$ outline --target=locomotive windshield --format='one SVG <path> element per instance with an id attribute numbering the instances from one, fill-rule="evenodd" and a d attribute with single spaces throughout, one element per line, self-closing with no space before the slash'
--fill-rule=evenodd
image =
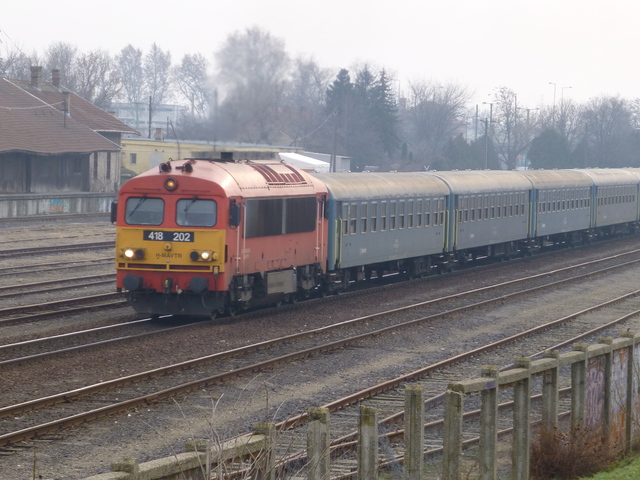
<path id="1" fill-rule="evenodd" d="M 177 201 L 176 216 L 176 224 L 180 226 L 190 226 L 211 227 L 215 225 L 217 220 L 217 203 L 213 200 L 205 200 L 194 197 L 190 199 L 182 199 Z"/>
<path id="2" fill-rule="evenodd" d="M 162 224 L 164 215 L 164 200 L 157 198 L 150 198 L 145 195 L 141 197 L 131 197 L 127 199 L 125 210 L 125 223 L 132 225 L 158 225 Z"/>

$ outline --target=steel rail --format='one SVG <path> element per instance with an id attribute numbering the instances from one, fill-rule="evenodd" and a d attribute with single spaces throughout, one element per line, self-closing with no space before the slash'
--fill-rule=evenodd
<path id="1" fill-rule="evenodd" d="M 97 418 L 170 398 L 176 395 L 189 392 L 245 375 L 265 370 L 278 365 L 345 347 L 354 343 L 422 322 L 444 317 L 499 302 L 507 298 L 525 293 L 517 293 L 498 297 L 430 316 L 412 320 L 399 325 L 381 328 L 374 331 L 287 354 L 261 362 L 176 386 L 154 393 L 55 421 L 0 436 L 0 446 L 21 441 Z M 635 296 L 640 295 L 638 290 L 561 318 L 527 330 L 492 343 L 449 358 L 368 388 L 325 405 L 330 411 L 334 411 L 392 389 L 405 382 L 423 377 L 434 371 L 442 369 L 488 351 L 494 350 L 527 337 L 575 319 L 580 316 Z M 48 405 L 71 401 L 72 399 L 130 383 L 140 379 L 149 378 L 246 353 L 247 346 L 236 349 L 129 376 L 98 384 L 0 409 L 0 417 L 16 414 Z M 289 429 L 306 421 L 306 413 L 275 424 L 278 430 Z M 598 328 L 605 328 L 639 314 L 639 310 Z M 272 341 L 266 341 L 248 347 L 252 349 L 263 349 L 271 345 Z M 283 337 L 277 340 L 283 342 L 290 338 L 308 334 L 306 331 L 289 336 Z M 541 287 L 535 287 L 524 292 L 538 291 Z M 558 282 L 553 282 L 549 285 L 555 286 Z M 323 327 L 316 330 L 323 330 L 330 327 Z M 395 313 L 398 309 L 389 311 Z"/>

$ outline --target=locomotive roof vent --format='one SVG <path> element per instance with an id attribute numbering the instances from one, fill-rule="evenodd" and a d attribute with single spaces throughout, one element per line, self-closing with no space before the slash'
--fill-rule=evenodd
<path id="1" fill-rule="evenodd" d="M 263 176 L 269 185 L 300 185 L 307 184 L 306 179 L 296 170 L 287 164 L 277 165 L 271 165 L 251 164 L 251 166 Z"/>

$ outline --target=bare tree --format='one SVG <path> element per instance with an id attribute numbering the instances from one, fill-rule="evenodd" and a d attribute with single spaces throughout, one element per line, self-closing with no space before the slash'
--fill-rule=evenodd
<path id="1" fill-rule="evenodd" d="M 207 73 L 208 63 L 204 56 L 198 53 L 193 55 L 187 54 L 182 58 L 180 65 L 173 68 L 173 80 L 177 90 L 188 101 L 191 116 L 198 119 L 204 119 L 208 112 L 208 77 Z"/>
<path id="2" fill-rule="evenodd" d="M 531 115 L 528 111 L 528 123 L 523 114 L 523 110 L 517 106 L 517 96 L 514 91 L 506 87 L 500 87 L 496 92 L 493 103 L 493 123 L 489 130 L 496 149 L 502 160 L 503 165 L 508 169 L 516 169 L 518 157 L 526 152 L 534 136 L 534 132 L 531 128 Z"/>
<path id="3" fill-rule="evenodd" d="M 405 130 L 404 135 L 417 162 L 424 166 L 433 164 L 442 153 L 447 142 L 458 135 L 465 124 L 465 111 L 470 95 L 465 87 L 452 83 L 442 85 L 435 82 L 418 81 L 409 83 L 409 92 L 406 109 L 402 110 Z"/>
<path id="4" fill-rule="evenodd" d="M 78 54 L 78 50 L 76 46 L 68 43 L 60 42 L 55 42 L 46 49 L 44 57 L 44 65 L 46 74 L 49 75 L 54 68 L 60 70 L 60 84 L 73 91 L 77 91 L 79 78 L 78 77 L 79 73 L 77 69 Z"/>
<path id="5" fill-rule="evenodd" d="M 216 52 L 216 81 L 220 91 L 224 93 L 220 111 L 224 113 L 228 130 L 222 134 L 238 140 L 256 143 L 271 143 L 274 136 L 281 134 L 275 126 L 278 122 L 284 91 L 284 85 L 288 75 L 289 59 L 284 47 L 283 41 L 274 37 L 269 33 L 257 27 L 252 27 L 243 32 L 235 32 L 228 37 L 221 49 Z"/>
<path id="6" fill-rule="evenodd" d="M 632 147 L 633 133 L 633 117 L 627 101 L 617 96 L 604 96 L 590 99 L 584 110 L 585 138 L 590 152 L 591 166 L 606 167 L 628 166 L 637 163 Z"/>
<path id="7" fill-rule="evenodd" d="M 112 101 L 118 94 L 121 88 L 121 84 L 117 72 L 114 61 L 106 51 L 97 50 L 80 55 L 77 61 L 77 84 L 76 93 L 101 108 L 108 108 Z"/>
<path id="8" fill-rule="evenodd" d="M 0 76 L 6 78 L 26 80 L 30 77 L 30 65 L 38 65 L 37 54 L 30 57 L 25 54 L 17 48 L 12 48 L 3 43 L 3 47 L 0 53 Z"/>
<path id="9" fill-rule="evenodd" d="M 282 129 L 291 140 L 292 145 L 305 145 L 313 140 L 313 136 L 327 121 L 327 116 L 324 112 L 324 104 L 325 92 L 330 82 L 331 74 L 329 70 L 321 68 L 313 58 L 306 58 L 300 57 L 295 60 L 290 80 L 285 87 L 281 119 Z"/>
<path id="10" fill-rule="evenodd" d="M 153 43 L 149 52 L 145 57 L 144 62 L 145 83 L 148 95 L 151 96 L 153 106 L 155 106 L 166 103 L 171 100 L 172 89 L 170 73 L 171 73 L 171 55 L 169 51 L 164 51 L 155 43 Z"/>
<path id="11" fill-rule="evenodd" d="M 122 84 L 122 88 L 121 93 L 123 98 L 130 103 L 144 102 L 145 83 L 142 59 L 143 53 L 141 49 L 136 48 L 129 44 L 121 50 L 120 54 L 117 55 L 115 59 Z"/>

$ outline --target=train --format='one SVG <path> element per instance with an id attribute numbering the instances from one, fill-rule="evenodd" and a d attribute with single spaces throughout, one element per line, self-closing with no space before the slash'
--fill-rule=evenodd
<path id="1" fill-rule="evenodd" d="M 480 257 L 510 258 L 531 254 L 548 245 L 576 245 L 607 237 L 636 233 L 640 227 L 640 169 L 576 169 L 572 170 L 372 172 L 311 173 L 279 160 L 237 160 L 227 155 L 220 159 L 173 159 L 125 182 L 111 208 L 111 221 L 116 224 L 116 286 L 136 312 L 155 318 L 166 315 L 215 317 L 220 314 L 233 315 L 249 308 L 293 302 L 313 296 L 339 293 L 360 282 L 395 272 L 417 277 L 448 271 Z"/>

